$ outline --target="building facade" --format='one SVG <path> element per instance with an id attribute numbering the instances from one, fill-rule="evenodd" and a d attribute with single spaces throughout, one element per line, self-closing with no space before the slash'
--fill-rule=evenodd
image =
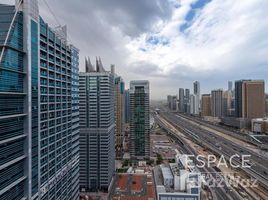
<path id="1" fill-rule="evenodd" d="M 115 77 L 115 113 L 116 129 L 115 140 L 116 140 L 115 144 L 116 154 L 117 157 L 121 157 L 122 155 L 123 150 L 124 134 L 124 102 L 125 104 L 124 99 L 125 84 L 123 80 L 120 76 L 116 76 L 118 77 Z"/>
<path id="2" fill-rule="evenodd" d="M 168 108 L 172 111 L 177 111 L 178 110 L 178 106 L 177 97 L 176 95 L 172 96 L 174 95 L 168 95 L 167 98 L 167 102 Z"/>
<path id="3" fill-rule="evenodd" d="M 124 107 L 125 118 L 124 116 L 125 122 L 125 123 L 129 123 L 130 117 L 130 104 L 129 106 L 130 102 L 129 95 L 129 90 L 125 90 L 124 95 L 124 102 L 125 100 L 124 104 L 125 108 Z"/>
<path id="4" fill-rule="evenodd" d="M 224 91 L 223 94 L 223 108 L 222 113 L 223 111 L 222 115 L 225 117 L 230 117 L 232 114 L 232 109 L 231 111 L 232 105 L 232 91 L 228 90 L 226 91 Z"/>
<path id="5" fill-rule="evenodd" d="M 219 89 L 217 90 L 212 90 L 211 93 L 211 115 L 214 117 L 222 117 L 223 113 L 223 90 Z"/>
<path id="6" fill-rule="evenodd" d="M 184 104 L 184 111 L 189 114 L 190 112 L 190 89 L 185 89 L 185 93 Z"/>
<path id="7" fill-rule="evenodd" d="M 200 111 L 200 83 L 197 81 L 196 80 L 193 84 L 194 93 L 195 97 L 195 101 L 194 106 L 195 106 L 194 110 L 194 114 L 198 115 Z"/>
<path id="8" fill-rule="evenodd" d="M 115 171 L 115 115 L 114 92 L 114 74 L 104 69 L 100 60 L 100 59 L 96 61 L 96 69 L 94 69 L 89 59 L 86 59 L 86 72 L 81 72 L 79 75 L 79 93 L 80 103 L 79 101 L 80 113 L 80 186 L 81 190 L 92 191 L 104 190 L 105 191 L 109 190 L 110 185 Z"/>
<path id="9" fill-rule="evenodd" d="M 59 37 L 57 33 L 45 23 L 39 14 L 37 1 L 31 0 L 25 0 L 22 2 L 16 1 L 16 6 L 0 5 L 0 15 L 2 15 L 0 22 L 0 32 L 2 32 L 0 39 L 1 51 L 4 47 L 4 55 L 1 61 L 0 90 L 0 122 L 1 126 L 0 151 L 1 162 L 0 167 L 0 199 L 78 199 L 78 187 L 71 184 L 78 183 L 75 178 L 79 172 L 72 167 L 77 165 L 79 158 L 75 156 L 72 142 L 73 137 L 78 134 L 73 134 L 72 107 L 72 58 L 78 57 L 78 53 L 72 56 L 71 48 L 66 39 Z M 7 44 L 3 43 L 16 10 L 18 11 Z"/>
<path id="10" fill-rule="evenodd" d="M 246 118 L 250 119 L 255 118 L 261 118 L 265 116 L 265 85 L 263 80 L 240 80 L 235 82 L 235 113 L 236 117 L 241 118 Z"/>
<path id="11" fill-rule="evenodd" d="M 184 112 L 184 89 L 183 88 L 179 88 L 179 95 L 178 110 L 180 112 Z"/>
<path id="12" fill-rule="evenodd" d="M 202 117 L 207 116 L 211 116 L 211 98 L 210 94 L 203 94 L 201 100 L 201 115 Z"/>
<path id="13" fill-rule="evenodd" d="M 130 95 L 130 108 L 131 112 L 130 119 L 130 154 L 131 158 L 136 159 L 150 159 L 150 124 L 149 101 L 149 92 L 150 94 L 149 85 L 148 81 L 130 81 L 130 87 L 129 91 Z"/>
<path id="14" fill-rule="evenodd" d="M 73 152 L 72 150 L 73 157 L 75 161 L 72 170 L 73 170 L 72 177 L 72 184 L 73 190 L 72 188 L 73 193 L 72 198 L 75 199 L 79 199 L 79 145 L 79 139 L 80 135 L 79 130 L 80 130 L 79 123 L 79 50 L 71 44 L 70 49 L 71 47 L 72 73 L 72 146 Z"/>

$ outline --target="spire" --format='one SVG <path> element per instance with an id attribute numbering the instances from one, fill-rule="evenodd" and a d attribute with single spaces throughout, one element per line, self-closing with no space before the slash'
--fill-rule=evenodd
<path id="1" fill-rule="evenodd" d="M 91 63 L 89 56 L 88 58 L 88 62 L 87 60 L 88 64 L 88 69 L 89 71 L 87 72 L 95 72 L 95 70 L 92 64 Z"/>
<path id="2" fill-rule="evenodd" d="M 96 71 L 99 72 L 99 64 L 97 56 L 96 57 Z"/>
<path id="3" fill-rule="evenodd" d="M 86 73 L 95 72 L 96 71 L 91 63 L 89 56 L 88 59 L 86 56 L 85 61 L 85 67 Z"/>
<path id="4" fill-rule="evenodd" d="M 101 59 L 99 56 L 99 72 L 105 72 L 105 70 L 102 64 Z"/>
<path id="5" fill-rule="evenodd" d="M 86 56 L 85 58 L 85 72 L 89 73 L 87 72 L 89 72 L 88 66 L 88 62 Z"/>

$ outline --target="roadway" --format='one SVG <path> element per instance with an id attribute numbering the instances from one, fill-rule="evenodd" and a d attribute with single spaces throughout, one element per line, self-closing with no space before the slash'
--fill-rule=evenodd
<path id="1" fill-rule="evenodd" d="M 206 147 L 207 147 L 220 155 L 224 155 L 227 158 L 231 158 L 229 157 L 236 154 L 240 155 L 244 154 L 243 155 L 247 154 L 251 156 L 250 160 L 252 161 L 250 168 L 240 168 L 245 172 L 252 177 L 257 179 L 261 183 L 268 188 L 268 175 L 267 173 L 268 161 L 266 158 L 260 157 L 260 155 L 254 152 L 249 150 L 245 147 L 239 146 L 231 141 L 212 132 L 204 129 L 199 126 L 189 122 L 189 119 L 184 118 L 173 113 L 167 112 L 161 112 L 160 115 L 162 117 L 176 127 L 182 129 L 186 133 L 193 139 L 198 141 L 202 143 Z M 241 164 L 241 161 L 238 157 L 233 160 L 237 163 Z"/>
<path id="2" fill-rule="evenodd" d="M 174 131 L 172 131 L 170 127 L 169 127 L 160 120 L 159 118 L 155 117 L 156 122 L 170 134 L 173 138 L 174 139 L 181 144 L 181 146 L 183 153 L 191 155 L 195 155 L 194 160 L 193 160 L 195 164 L 198 164 L 199 163 L 196 159 L 197 154 L 193 148 L 189 145 L 187 143 L 184 139 L 183 137 L 178 137 L 178 134 Z M 216 195 L 217 199 L 222 200 L 235 200 L 239 199 L 239 198 L 238 194 L 228 188 L 228 187 L 224 181 L 222 184 L 223 185 L 218 187 L 216 186 L 210 187 L 208 184 L 209 189 L 214 191 Z M 197 169 L 200 170 L 201 174 L 209 174 L 212 176 L 213 180 L 211 183 L 212 184 L 216 183 L 218 178 L 219 177 L 217 172 L 214 168 L 210 167 L 206 167 Z"/>

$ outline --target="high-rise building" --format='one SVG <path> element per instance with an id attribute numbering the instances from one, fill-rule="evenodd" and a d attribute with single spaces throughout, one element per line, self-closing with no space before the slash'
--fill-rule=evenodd
<path id="1" fill-rule="evenodd" d="M 247 119 L 256 118 L 261 118 L 265 116 L 265 85 L 263 80 L 240 80 L 235 82 L 235 113 L 236 117 L 243 118 L 249 118 Z"/>
<path id="2" fill-rule="evenodd" d="M 211 95 L 209 94 L 203 94 L 201 100 L 201 115 L 202 117 L 207 116 L 211 116 Z"/>
<path id="3" fill-rule="evenodd" d="M 179 88 L 179 105 L 178 103 L 179 107 L 178 105 L 178 111 L 180 112 L 184 112 L 184 89 L 183 88 Z"/>
<path id="4" fill-rule="evenodd" d="M 86 59 L 86 72 L 80 72 L 79 77 L 79 95 L 80 101 L 79 105 L 80 109 L 80 181 L 80 188 L 87 190 L 85 191 L 109 190 L 115 169 L 115 115 L 114 92 L 114 74 L 104 69 L 100 59 L 96 59 L 96 68 L 95 70 L 89 59 Z"/>
<path id="5" fill-rule="evenodd" d="M 232 81 L 228 81 L 228 91 L 232 91 L 233 89 L 233 82 Z"/>
<path id="6" fill-rule="evenodd" d="M 130 95 L 130 108 L 131 112 L 130 119 L 130 154 L 131 158 L 136 159 L 150 159 L 150 124 L 149 101 L 149 82 L 145 80 L 139 80 L 130 82 L 130 87 L 129 91 Z"/>
<path id="7" fill-rule="evenodd" d="M 266 94 L 265 103 L 265 109 L 266 117 L 268 117 L 268 94 Z"/>
<path id="8" fill-rule="evenodd" d="M 184 104 L 184 111 L 189 114 L 190 112 L 190 89 L 185 89 L 185 93 Z"/>
<path id="9" fill-rule="evenodd" d="M 71 44 L 71 48 L 72 78 L 72 148 L 72 152 L 74 161 L 72 171 L 73 169 L 72 178 L 72 182 L 73 192 L 72 199 L 79 199 L 79 129 L 79 78 L 79 50 Z"/>
<path id="10" fill-rule="evenodd" d="M 190 96 L 190 114 L 196 114 L 196 109 L 195 111 L 196 107 L 195 105 L 196 103 L 196 95 L 192 94 Z"/>
<path id="11" fill-rule="evenodd" d="M 69 45 L 66 38 L 59 37 L 58 32 L 48 26 L 39 15 L 38 2 L 33 0 L 16 1 L 16 6 L 9 6 L 0 4 L 0 51 L 4 53 L 1 59 L 0 86 L 0 161 L 0 199 L 78 199 L 77 177 L 79 172 L 77 169 L 79 157 L 75 154 L 76 148 L 72 141 L 78 136 L 77 131 L 73 133 L 72 94 L 72 77 L 73 59 L 78 59 L 78 52 L 72 52 L 73 46 Z M 18 11 L 13 24 L 10 23 L 17 10 Z M 11 28 L 10 34 L 5 44 L 9 28 Z"/>
<path id="12" fill-rule="evenodd" d="M 129 94 L 129 90 L 125 90 L 124 95 L 125 104 L 124 102 L 125 109 L 124 107 L 125 116 L 124 119 L 125 119 L 125 123 L 129 123 L 130 117 L 130 103 Z"/>
<path id="13" fill-rule="evenodd" d="M 225 117 L 231 116 L 231 112 L 232 100 L 232 91 L 230 90 L 226 90 L 228 91 L 224 91 L 223 94 L 223 102 L 222 115 Z"/>
<path id="14" fill-rule="evenodd" d="M 124 102 L 125 104 L 124 99 L 125 84 L 123 80 L 120 76 L 116 76 L 118 77 L 115 77 L 115 113 L 116 129 L 115 140 L 116 140 L 115 144 L 116 152 L 116 156 L 118 157 L 122 156 L 123 145 L 124 135 Z"/>
<path id="15" fill-rule="evenodd" d="M 177 100 L 177 96 L 176 95 L 172 96 L 174 95 L 168 95 L 167 98 L 167 102 L 168 106 L 171 111 L 176 111 L 178 106 Z"/>
<path id="16" fill-rule="evenodd" d="M 217 90 L 212 90 L 211 93 L 211 115 L 214 117 L 222 117 L 223 113 L 223 90 L 219 89 Z"/>
<path id="17" fill-rule="evenodd" d="M 195 97 L 195 102 L 194 106 L 195 104 L 194 114 L 198 115 L 199 114 L 200 106 L 200 83 L 197 81 L 196 80 L 193 84 L 194 93 Z"/>

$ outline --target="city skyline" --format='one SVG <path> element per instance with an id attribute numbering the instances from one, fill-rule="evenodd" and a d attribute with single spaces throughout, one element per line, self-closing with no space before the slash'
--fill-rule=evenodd
<path id="1" fill-rule="evenodd" d="M 266 10 L 268 2 L 264 0 L 252 0 L 245 3 L 238 1 L 229 1 L 221 2 L 217 0 L 196 0 L 178 1 L 174 0 L 164 1 L 108 1 L 79 1 L 79 3 L 68 0 L 63 4 L 61 0 L 56 1 L 46 0 L 50 6 L 49 10 L 44 1 L 40 1 L 40 12 L 44 19 L 50 24 L 57 26 L 58 22 L 62 25 L 67 25 L 69 38 L 80 50 L 80 62 L 82 63 L 86 55 L 97 56 L 102 56 L 106 67 L 114 63 L 118 72 L 127 83 L 133 79 L 149 79 L 152 91 L 151 99 L 164 99 L 167 94 L 177 92 L 179 88 L 189 88 L 195 79 L 201 82 L 201 93 L 207 93 L 213 89 L 226 87 L 228 80 L 251 79 L 264 79 L 267 87 L 268 82 L 266 77 L 268 60 L 265 56 L 267 52 L 267 19 L 267 14 Z M 0 2 L 13 4 L 14 0 L 3 0 Z M 50 11 L 51 9 L 58 20 L 56 20 Z M 252 26 L 257 27 L 253 30 L 247 28 Z M 75 17 L 70 18 L 69 12 Z M 162 97 L 162 91 L 167 92 Z M 84 70 L 80 65 L 80 71 Z"/>

